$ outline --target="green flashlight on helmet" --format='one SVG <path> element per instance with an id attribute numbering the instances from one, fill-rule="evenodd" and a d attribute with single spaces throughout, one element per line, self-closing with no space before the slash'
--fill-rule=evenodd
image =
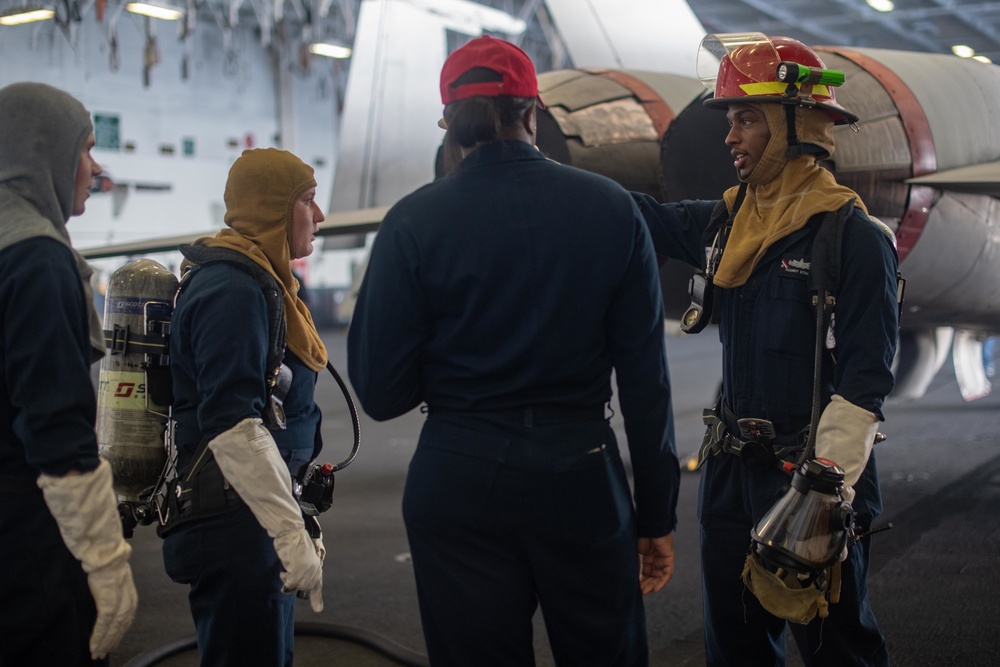
<path id="1" fill-rule="evenodd" d="M 838 87 L 844 84 L 845 74 L 840 71 L 816 67 L 811 67 L 792 62 L 783 61 L 778 64 L 776 71 L 776 79 L 780 82 L 790 84 L 801 84 L 822 85 Z"/>

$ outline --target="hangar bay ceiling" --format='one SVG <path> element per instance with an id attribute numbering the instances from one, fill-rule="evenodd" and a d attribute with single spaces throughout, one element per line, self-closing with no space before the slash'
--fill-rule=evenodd
<path id="1" fill-rule="evenodd" d="M 697 0 L 689 3 L 707 32 L 741 32 L 754 31 L 791 36 L 809 44 L 883 48 L 951 54 L 954 46 L 967 46 L 973 54 L 1000 62 L 1000 1 L 968 0 Z M 362 0 L 148 0 L 151 4 L 170 5 L 180 11 L 176 36 L 182 41 L 201 30 L 217 33 L 224 49 L 234 43 L 233 35 L 248 30 L 265 46 L 284 46 L 304 61 L 308 59 L 308 44 L 325 41 L 351 46 Z M 543 0 L 478 0 L 478 4 L 524 21 L 526 28 L 521 34 L 505 35 L 521 45 L 534 59 L 540 72 L 573 66 Z M 55 10 L 55 22 L 72 44 L 76 26 L 86 14 L 97 14 L 111 39 L 120 21 L 150 21 L 124 11 L 127 0 L 0 0 L 0 16 L 27 5 Z M 408 0 L 416 5 L 439 6 L 443 12 L 471 3 L 448 0 Z M 469 38 L 458 29 L 449 36 L 449 49 Z M 873 6 L 892 6 L 892 11 L 878 11 Z M 587 11 L 588 0 L 580 0 L 581 11 Z M 623 12 L 629 5 L 622 1 Z"/>

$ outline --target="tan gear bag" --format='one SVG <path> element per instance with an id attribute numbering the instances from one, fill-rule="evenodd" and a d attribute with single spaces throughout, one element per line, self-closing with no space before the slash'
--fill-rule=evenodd
<path id="1" fill-rule="evenodd" d="M 841 584 L 841 565 L 839 561 L 824 570 L 822 574 L 811 581 L 802 581 L 795 572 L 781 568 L 773 573 L 767 569 L 755 551 L 751 551 L 747 556 L 742 573 L 743 582 L 769 613 L 785 620 L 801 624 L 809 624 L 817 615 L 822 619 L 829 615 L 829 605 L 839 603 Z"/>

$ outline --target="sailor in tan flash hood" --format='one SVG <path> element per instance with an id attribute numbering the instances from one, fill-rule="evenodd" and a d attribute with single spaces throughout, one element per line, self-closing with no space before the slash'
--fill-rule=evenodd
<path id="1" fill-rule="evenodd" d="M 90 115 L 77 99 L 60 90 L 38 83 L 16 83 L 0 89 L 0 365 L 0 562 L 0 665 L 95 665 L 116 646 L 133 621 L 137 597 L 128 560 L 132 548 L 124 541 L 109 463 L 99 458 L 95 432 L 96 402 L 89 365 L 104 352 L 104 342 L 90 287 L 91 269 L 72 247 L 65 225 L 71 216 L 83 214 L 91 181 L 101 170 L 89 153 L 95 142 Z"/>
<path id="2" fill-rule="evenodd" d="M 288 347 L 312 370 L 319 371 L 326 367 L 328 356 L 305 303 L 298 297 L 299 281 L 292 275 L 290 261 L 312 253 L 311 243 L 304 254 L 293 253 L 307 234 L 301 231 L 296 240 L 295 204 L 310 189 L 315 197 L 316 182 L 311 168 L 289 152 L 270 148 L 245 151 L 231 169 L 225 192 L 226 213 L 225 222 L 230 229 L 221 231 L 213 238 L 200 239 L 197 243 L 210 247 L 225 247 L 243 253 L 268 271 L 284 288 L 285 314 L 288 330 Z M 317 223 L 324 219 L 320 213 Z"/>
<path id="3" fill-rule="evenodd" d="M 232 166 L 225 191 L 227 229 L 181 249 L 187 260 L 173 317 L 170 351 L 178 464 L 178 506 L 174 521 L 163 526 L 165 567 L 173 580 L 191 585 L 189 600 L 196 627 L 202 664 L 215 666 L 255 665 L 289 667 L 293 659 L 295 590 L 305 592 L 314 611 L 322 611 L 322 561 L 325 551 L 317 526 L 310 534 L 292 492 L 291 477 L 299 478 L 321 450 L 320 411 L 313 398 L 318 371 L 327 365 L 327 354 L 291 271 L 290 261 L 310 254 L 318 225 L 324 218 L 316 203 L 316 185 L 312 169 L 291 153 L 271 148 L 246 151 Z"/>

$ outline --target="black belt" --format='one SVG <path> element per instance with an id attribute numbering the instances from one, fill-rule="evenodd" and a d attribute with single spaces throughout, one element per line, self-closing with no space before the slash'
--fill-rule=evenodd
<path id="1" fill-rule="evenodd" d="M 594 406 L 560 406 L 550 405 L 530 406 L 514 409 L 490 411 L 474 411 L 427 406 L 426 412 L 430 415 L 452 414 L 469 416 L 488 417 L 520 422 L 526 426 L 530 426 L 537 422 L 548 421 L 576 421 L 599 420 L 605 419 L 605 410 L 603 404 Z"/>
<path id="2" fill-rule="evenodd" d="M 0 475 L 0 493 L 17 493 L 21 494 L 34 493 L 41 493 L 41 489 L 37 486 L 37 477 L 26 475 Z"/>
<path id="3" fill-rule="evenodd" d="M 723 453 L 741 456 L 745 447 L 749 444 L 756 445 L 745 459 L 748 464 L 752 464 L 750 459 L 760 459 L 761 451 L 769 452 L 767 459 L 790 460 L 805 446 L 807 432 L 803 430 L 793 433 L 776 432 L 773 437 L 765 437 L 746 439 L 740 437 L 739 421 L 724 404 L 720 408 L 718 403 L 714 407 L 703 411 L 703 420 L 706 426 L 706 433 L 699 451 L 696 469 L 701 467 L 708 458 Z M 761 419 L 747 419 L 746 422 L 751 422 L 754 431 L 760 431 L 761 435 L 769 428 L 775 430 L 771 422 Z"/>
<path id="4" fill-rule="evenodd" d="M 804 432 L 809 425 L 809 418 L 800 420 L 801 425 L 797 428 L 789 428 L 787 424 L 775 424 L 764 419 L 757 420 L 751 419 L 746 421 L 766 422 L 771 425 L 775 432 L 774 439 L 761 438 L 756 441 L 772 444 L 776 450 L 785 448 L 798 449 L 805 443 L 807 432 Z M 733 453 L 738 453 L 744 443 L 753 439 L 741 439 L 740 419 L 723 402 L 721 417 L 732 443 Z"/>

